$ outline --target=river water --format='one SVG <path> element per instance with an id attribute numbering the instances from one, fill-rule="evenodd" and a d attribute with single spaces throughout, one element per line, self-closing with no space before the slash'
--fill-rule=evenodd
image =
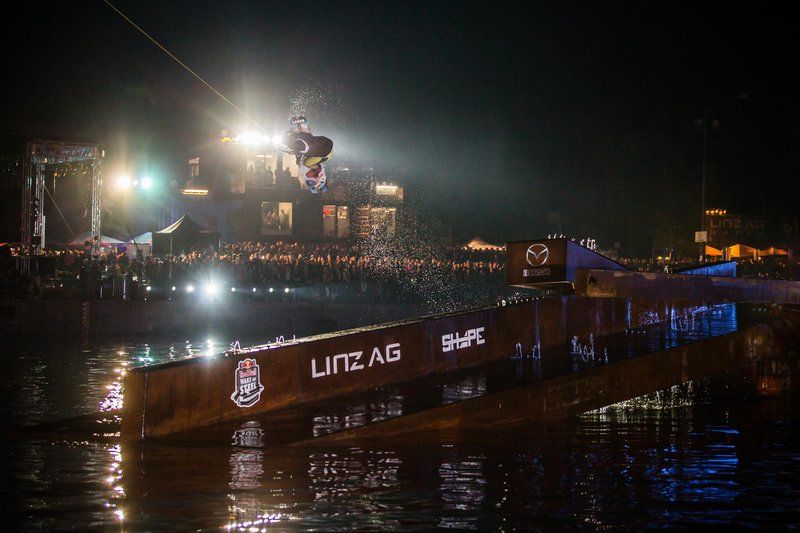
<path id="1" fill-rule="evenodd" d="M 356 529 L 373 530 L 419 530 L 442 528 L 509 531 L 554 528 L 598 529 L 704 525 L 769 527 L 800 524 L 800 438 L 800 403 L 797 398 L 760 399 L 727 382 L 703 382 L 679 389 L 669 401 L 638 402 L 635 407 L 597 411 L 573 419 L 502 430 L 437 433 L 337 445 L 252 449 L 210 444 L 173 444 L 121 445 L 115 434 L 70 432 L 71 425 L 102 418 L 119 402 L 120 376 L 128 367 L 223 351 L 230 339 L 99 340 L 88 343 L 47 340 L 5 341 L 0 350 L 5 369 L 0 380 L 0 409 L 4 422 L 2 478 L 2 524 L 15 530 L 200 530 L 259 531 Z"/>

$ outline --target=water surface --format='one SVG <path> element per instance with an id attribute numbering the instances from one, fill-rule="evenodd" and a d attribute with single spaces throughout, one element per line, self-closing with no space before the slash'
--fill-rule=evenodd
<path id="1" fill-rule="evenodd" d="M 0 379 L 0 409 L 6 422 L 2 475 L 3 523 L 23 530 L 51 529 L 68 530 L 325 530 L 357 528 L 371 530 L 420 530 L 434 527 L 487 530 L 527 530 L 540 527 L 615 528 L 710 525 L 769 527 L 800 524 L 796 503 L 800 500 L 799 406 L 797 398 L 759 399 L 747 393 L 747 387 L 715 382 L 694 384 L 670 410 L 647 407 L 591 413 L 571 420 L 491 431 L 436 433 L 334 446 L 305 446 L 268 449 L 234 447 L 223 443 L 121 445 L 114 434 L 80 436 L 43 432 L 19 431 L 18 427 L 92 415 L 99 417 L 119 400 L 119 376 L 128 367 L 223 350 L 231 339 L 101 340 L 91 343 L 56 341 L 6 341 L 0 350 L 6 370 Z"/>

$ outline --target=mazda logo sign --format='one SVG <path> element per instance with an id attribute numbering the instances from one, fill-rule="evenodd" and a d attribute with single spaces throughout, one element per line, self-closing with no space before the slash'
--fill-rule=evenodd
<path id="1" fill-rule="evenodd" d="M 528 247 L 526 254 L 526 259 L 529 265 L 536 267 L 544 265 L 548 261 L 549 251 L 546 245 L 539 243 L 535 243 Z"/>

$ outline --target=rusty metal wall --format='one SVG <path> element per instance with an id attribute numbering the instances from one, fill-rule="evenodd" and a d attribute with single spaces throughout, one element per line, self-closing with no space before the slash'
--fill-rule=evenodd
<path id="1" fill-rule="evenodd" d="M 538 342 L 543 348 L 566 344 L 572 336 L 601 335 L 667 318 L 671 311 L 693 306 L 698 302 L 673 302 L 623 299 L 559 297 L 488 308 L 322 336 L 288 344 L 222 357 L 200 358 L 136 369 L 126 375 L 122 430 L 123 438 L 132 439 L 162 435 L 278 409 L 295 403 L 334 397 L 378 386 L 454 370 L 513 355 L 518 346 L 527 352 Z M 253 361 L 263 390 L 251 406 L 239 406 L 233 399 L 241 383 L 240 365 L 246 358 Z"/>

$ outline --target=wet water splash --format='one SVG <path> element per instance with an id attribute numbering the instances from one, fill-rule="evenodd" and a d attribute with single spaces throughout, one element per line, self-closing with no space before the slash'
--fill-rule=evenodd
<path id="1" fill-rule="evenodd" d="M 683 384 L 673 386 L 668 389 L 655 392 L 620 402 L 594 410 L 586 412 L 583 416 L 590 416 L 622 411 L 663 410 L 694 406 L 704 395 L 698 396 L 696 389 L 695 382 L 691 381 Z"/>

